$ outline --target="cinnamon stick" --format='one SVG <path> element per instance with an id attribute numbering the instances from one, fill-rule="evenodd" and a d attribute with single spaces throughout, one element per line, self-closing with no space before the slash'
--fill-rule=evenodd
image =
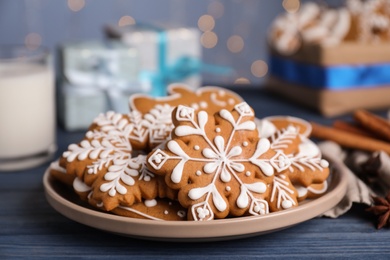
<path id="1" fill-rule="evenodd" d="M 365 128 L 371 131 L 384 139 L 388 141 L 390 141 L 390 123 L 386 120 L 369 112 L 365 110 L 357 110 L 354 114 L 354 119 L 358 122 Z"/>
<path id="2" fill-rule="evenodd" d="M 340 120 L 335 120 L 333 124 L 333 127 L 337 129 L 352 133 L 368 137 L 375 138 L 375 136 L 370 132 L 369 132 L 366 130 L 355 125 L 355 124 Z"/>
<path id="3" fill-rule="evenodd" d="M 317 123 L 311 122 L 312 127 L 312 131 L 311 136 L 316 138 L 330 140 L 335 142 L 344 147 L 363 150 L 373 152 L 381 150 L 385 152 L 390 155 L 390 144 L 386 142 L 381 141 L 371 138 L 348 132 L 330 127 L 323 126 Z"/>

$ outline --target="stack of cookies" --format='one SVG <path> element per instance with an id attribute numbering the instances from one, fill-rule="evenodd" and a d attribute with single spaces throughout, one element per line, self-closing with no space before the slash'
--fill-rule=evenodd
<path id="1" fill-rule="evenodd" d="M 291 117 L 271 117 L 260 120 L 256 119 L 252 108 L 238 95 L 226 89 L 215 87 L 203 87 L 194 92 L 185 86 L 171 85 L 168 97 L 154 98 L 142 95 L 133 95 L 130 100 L 130 112 L 126 114 L 108 112 L 97 117 L 80 143 L 70 145 L 59 160 L 51 165 L 50 172 L 53 177 L 70 186 L 86 202 L 98 209 L 129 217 L 159 220 L 189 220 L 200 221 L 252 215 L 262 215 L 295 207 L 304 199 L 317 197 L 326 192 L 329 172 L 329 163 L 321 157 L 321 153 L 315 144 L 308 139 L 311 127 L 306 121 Z"/>
<path id="2" fill-rule="evenodd" d="M 296 12 L 287 12 L 282 14 L 275 18 L 270 28 L 268 37 L 271 46 L 279 53 L 285 55 L 290 55 L 297 52 L 306 45 L 335 46 L 345 42 L 371 43 L 386 42 L 390 40 L 390 0 L 347 0 L 346 5 L 338 8 L 330 8 L 324 5 L 321 5 L 313 1 L 304 3 Z"/>

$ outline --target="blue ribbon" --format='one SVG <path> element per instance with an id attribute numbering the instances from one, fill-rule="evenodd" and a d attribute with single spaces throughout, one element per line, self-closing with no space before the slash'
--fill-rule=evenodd
<path id="1" fill-rule="evenodd" d="M 198 58 L 187 56 L 183 56 L 179 58 L 172 64 L 167 64 L 167 48 L 168 40 L 166 31 L 158 27 L 147 25 L 141 25 L 140 28 L 144 28 L 158 32 L 158 62 L 157 60 L 158 67 L 156 71 L 144 71 L 140 73 L 140 81 L 150 81 L 152 86 L 151 95 L 154 96 L 162 96 L 166 95 L 166 88 L 169 83 L 181 81 L 193 75 L 199 74 L 201 72 L 205 71 L 214 74 L 221 74 L 225 75 L 230 73 L 233 71 L 230 67 L 218 66 L 204 63 Z"/>
<path id="2" fill-rule="evenodd" d="M 386 85 L 390 85 L 390 63 L 355 65 L 345 65 L 321 66 L 300 62 L 276 56 L 271 56 L 270 61 L 270 71 L 271 75 L 275 76 L 285 81 L 317 89 L 324 89 L 337 90 L 363 88 L 368 88 Z"/>

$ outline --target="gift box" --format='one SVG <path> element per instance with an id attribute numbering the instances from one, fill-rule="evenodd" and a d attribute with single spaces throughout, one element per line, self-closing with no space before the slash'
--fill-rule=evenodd
<path id="1" fill-rule="evenodd" d="M 139 57 L 140 73 L 139 78 L 144 84 L 148 84 L 151 88 L 151 94 L 154 96 L 164 96 L 166 93 L 166 87 L 171 83 L 184 83 L 194 89 L 200 87 L 202 83 L 201 72 L 204 68 L 201 57 L 200 34 L 199 30 L 195 28 L 182 28 L 158 27 L 153 25 L 138 24 L 121 27 L 112 25 L 106 26 L 105 31 L 109 38 L 119 39 L 125 44 L 134 48 L 138 51 Z"/>
<path id="2" fill-rule="evenodd" d="M 57 92 L 58 116 L 62 124 L 66 130 L 79 130 L 86 129 L 97 115 L 108 110 L 113 110 L 122 113 L 128 113 L 128 99 L 131 94 L 136 93 L 150 93 L 150 86 L 144 84 L 138 80 L 139 72 L 139 58 L 136 49 L 130 47 L 118 41 L 87 41 L 89 42 L 66 43 L 60 47 L 60 67 L 61 75 L 59 81 L 59 88 Z"/>
<path id="3" fill-rule="evenodd" d="M 271 90 L 299 103 L 318 110 L 324 115 L 330 117 L 350 112 L 358 108 L 375 109 L 389 108 L 390 104 L 390 45 L 386 43 L 373 43 L 343 42 L 337 45 L 329 46 L 314 44 L 302 46 L 297 52 L 291 55 L 283 55 L 271 48 L 270 53 L 270 75 L 267 87 Z"/>
<path id="4" fill-rule="evenodd" d="M 348 42 L 344 42 L 334 46 L 308 45 L 302 46 L 294 55 L 282 55 L 274 50 L 270 50 L 270 76 L 266 85 L 268 89 L 299 103 L 318 110 L 324 115 L 330 117 L 350 112 L 358 108 L 375 109 L 389 108 L 390 104 L 390 47 L 387 43 L 367 44 Z"/>

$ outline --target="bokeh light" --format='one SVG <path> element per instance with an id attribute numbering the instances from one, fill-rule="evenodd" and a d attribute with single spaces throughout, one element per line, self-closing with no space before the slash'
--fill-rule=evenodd
<path id="1" fill-rule="evenodd" d="M 251 84 L 250 80 L 244 77 L 240 77 L 236 79 L 234 83 L 234 84 L 241 85 L 246 85 Z"/>
<path id="2" fill-rule="evenodd" d="M 257 60 L 253 62 L 251 66 L 251 72 L 255 77 L 259 77 L 260 78 L 265 76 L 268 72 L 268 66 L 266 62 L 262 60 Z"/>
<path id="3" fill-rule="evenodd" d="M 218 38 L 216 34 L 213 32 L 209 31 L 202 33 L 200 41 L 203 47 L 207 48 L 211 48 L 215 47 L 218 42 Z"/>
<path id="4" fill-rule="evenodd" d="M 300 6 L 300 0 L 283 0 L 282 5 L 285 10 L 290 13 L 294 13 L 298 11 Z"/>
<path id="5" fill-rule="evenodd" d="M 26 48 L 31 49 L 29 50 L 34 50 L 38 48 L 41 44 L 42 42 L 42 38 L 40 34 L 36 33 L 30 33 L 26 35 L 25 40 L 25 44 Z"/>
<path id="6" fill-rule="evenodd" d="M 121 27 L 130 25 L 134 25 L 136 23 L 134 18 L 130 16 L 126 15 L 127 16 L 123 16 L 119 19 L 118 24 L 118 26 Z"/>
<path id="7" fill-rule="evenodd" d="M 68 6 L 71 11 L 76 12 L 77 12 L 83 9 L 85 5 L 85 0 L 68 0 Z"/>
<path id="8" fill-rule="evenodd" d="M 230 37 L 229 38 L 227 42 L 227 48 L 228 48 L 230 52 L 235 53 L 239 53 L 237 52 L 243 51 L 242 50 L 244 46 L 244 41 L 241 36 L 235 35 L 234 35 Z"/>
<path id="9" fill-rule="evenodd" d="M 207 12 L 216 19 L 221 18 L 223 16 L 224 12 L 224 6 L 221 2 L 217 1 L 212 1 L 208 6 Z"/>
<path id="10" fill-rule="evenodd" d="M 213 30 L 214 26 L 215 26 L 215 22 L 214 18 L 210 15 L 202 15 L 198 20 L 198 28 L 202 31 L 204 32 Z"/>

